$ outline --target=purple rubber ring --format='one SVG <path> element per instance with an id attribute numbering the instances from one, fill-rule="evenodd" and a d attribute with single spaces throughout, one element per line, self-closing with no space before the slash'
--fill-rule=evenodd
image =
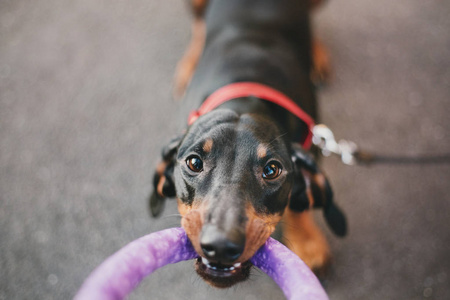
<path id="1" fill-rule="evenodd" d="M 293 300 L 305 299 L 312 300 L 324 300 L 329 299 L 325 291 L 316 276 L 302 260 L 285 246 L 273 238 L 269 238 L 264 245 L 256 253 L 250 260 L 254 265 L 260 269 L 275 281 L 283 292 L 288 300 Z"/>
<path id="2" fill-rule="evenodd" d="M 143 279 L 157 269 L 166 265 L 196 258 L 198 256 L 182 228 L 172 228 L 150 234 L 132 242 L 111 256 L 95 269 L 85 281 L 75 297 L 75 300 L 95 299 L 104 300 L 118 300 L 123 299 L 134 290 Z M 293 253 L 280 243 L 271 238 L 261 247 L 250 261 L 272 278 L 279 286 L 289 300 L 299 299 L 322 300 L 328 299 L 327 295 L 318 280 L 308 267 Z"/>

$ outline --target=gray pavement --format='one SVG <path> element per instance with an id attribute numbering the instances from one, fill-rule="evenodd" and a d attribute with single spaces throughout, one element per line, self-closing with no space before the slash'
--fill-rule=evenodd
<path id="1" fill-rule="evenodd" d="M 147 233 L 179 225 L 174 202 L 169 202 L 162 219 L 149 219 L 146 202 L 153 170 L 162 146 L 176 133 L 177 103 L 171 100 L 172 76 L 175 66 L 189 39 L 190 17 L 183 1 L 0 0 L 0 299 L 71 299 L 93 268 L 125 244 Z M 391 154 L 435 154 L 450 153 L 450 1 L 395 0 L 332 0 L 314 18 L 316 32 L 331 50 L 335 71 L 334 83 L 319 92 L 322 120 L 334 129 L 337 136 L 355 141 L 366 149 Z M 325 284 L 331 299 L 450 299 L 450 165 L 392 165 L 346 167 L 334 158 L 323 160 L 323 167 L 331 179 L 337 199 L 348 216 L 350 233 L 346 239 L 338 239 L 325 230 L 333 250 L 335 263 Z M 264 274 L 256 270 L 250 281 L 225 291 L 211 288 L 196 276 L 191 261 L 163 268 L 145 280 L 130 299 L 284 299 L 278 287 Z"/>

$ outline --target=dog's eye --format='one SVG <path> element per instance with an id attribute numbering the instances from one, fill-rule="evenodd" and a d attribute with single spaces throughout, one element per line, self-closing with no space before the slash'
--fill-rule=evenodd
<path id="1" fill-rule="evenodd" d="M 277 162 L 273 161 L 271 162 L 270 162 L 264 167 L 262 177 L 265 179 L 274 179 L 278 177 L 282 172 L 282 168 L 280 164 Z"/>
<path id="2" fill-rule="evenodd" d="M 195 156 L 191 156 L 187 158 L 186 163 L 189 169 L 194 172 L 198 172 L 196 173 L 203 171 L 203 162 L 199 157 Z"/>

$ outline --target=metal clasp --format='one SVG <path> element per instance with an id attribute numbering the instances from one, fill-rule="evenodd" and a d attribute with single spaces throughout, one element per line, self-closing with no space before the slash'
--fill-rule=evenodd
<path id="1" fill-rule="evenodd" d="M 326 125 L 322 124 L 314 125 L 313 132 L 313 144 L 317 146 L 321 151 L 324 156 L 330 156 L 331 154 L 335 154 L 340 156 L 343 163 L 349 165 L 355 165 L 356 161 L 355 153 L 357 152 L 357 145 L 353 142 L 345 140 L 339 140 L 339 142 L 336 141 L 333 133 Z"/>

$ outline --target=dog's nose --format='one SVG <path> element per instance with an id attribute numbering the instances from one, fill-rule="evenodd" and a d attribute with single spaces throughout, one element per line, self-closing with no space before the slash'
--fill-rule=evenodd
<path id="1" fill-rule="evenodd" d="M 226 232 L 213 225 L 208 225 L 203 228 L 200 240 L 200 245 L 205 257 L 215 263 L 230 264 L 232 263 L 243 253 L 245 245 L 245 234 L 237 230 L 233 230 Z"/>

